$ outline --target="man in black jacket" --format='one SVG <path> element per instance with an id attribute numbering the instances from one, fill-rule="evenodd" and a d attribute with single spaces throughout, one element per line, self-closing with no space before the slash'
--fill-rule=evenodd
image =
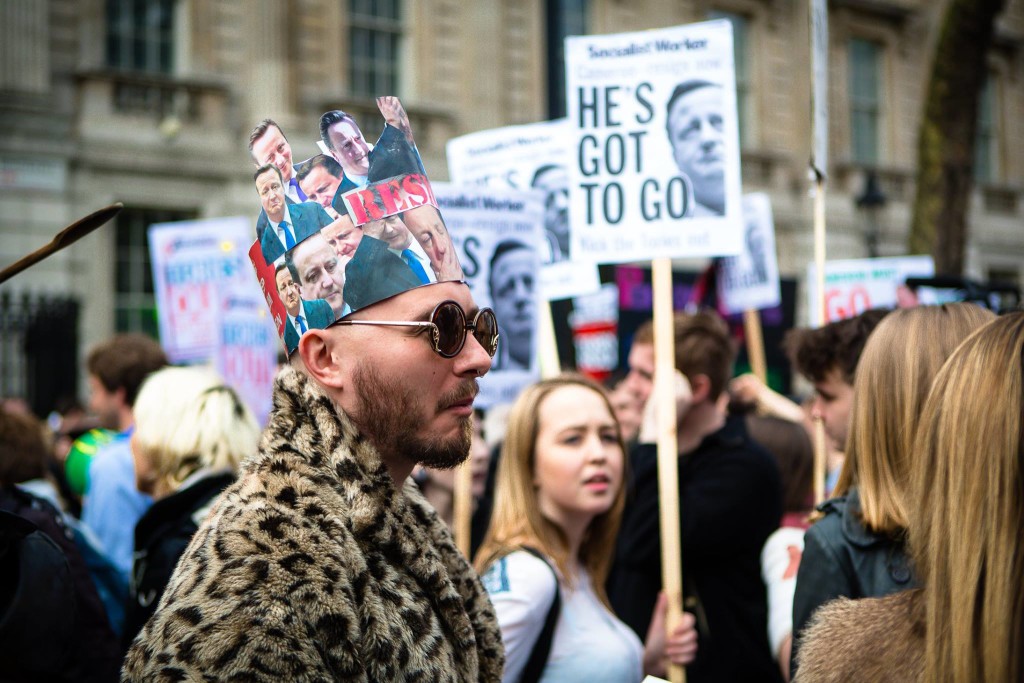
<path id="1" fill-rule="evenodd" d="M 760 575 L 760 553 L 765 540 L 779 524 L 782 506 L 778 471 L 771 455 L 750 441 L 741 422 L 728 419 L 720 399 L 732 372 L 735 351 L 724 322 L 712 313 L 678 314 L 675 320 L 675 365 L 689 383 L 692 395 L 680 403 L 678 421 L 680 520 L 685 609 L 695 612 L 699 637 L 697 657 L 687 669 L 688 681 L 778 681 L 781 677 L 768 645 L 766 590 Z M 657 467 L 655 446 L 642 444 L 631 453 L 633 480 L 607 590 L 615 612 L 642 637 L 646 634 L 662 582 Z M 626 381 L 639 400 L 646 402 L 651 392 L 654 367 L 653 332 L 649 322 L 637 331 L 629 357 L 630 375 Z"/>
<path id="2" fill-rule="evenodd" d="M 121 652 L 86 562 L 63 516 L 52 504 L 16 486 L 46 476 L 48 451 L 39 421 L 31 416 L 0 411 L 0 521 L 0 681 L 79 681 L 100 683 L 116 680 Z"/>

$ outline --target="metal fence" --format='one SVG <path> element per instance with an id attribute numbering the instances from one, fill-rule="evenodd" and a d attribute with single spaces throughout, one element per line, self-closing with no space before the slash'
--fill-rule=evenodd
<path id="1" fill-rule="evenodd" d="M 26 292 L 15 294 L 4 290 L 0 295 L 0 398 L 24 398 L 38 416 L 45 416 L 60 402 L 78 397 L 78 324 L 80 304 L 76 298 L 59 295 L 36 295 Z"/>

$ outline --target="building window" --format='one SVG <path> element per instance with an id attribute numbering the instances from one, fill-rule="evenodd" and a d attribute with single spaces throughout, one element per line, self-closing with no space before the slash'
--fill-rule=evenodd
<path id="1" fill-rule="evenodd" d="M 976 129 L 974 169 L 975 180 L 980 183 L 990 183 L 996 181 L 999 177 L 997 140 L 998 133 L 996 79 L 995 74 L 989 73 L 979 94 L 978 111 Z"/>
<path id="2" fill-rule="evenodd" d="M 350 76 L 351 92 L 356 95 L 370 97 L 386 94 L 398 94 L 400 57 L 402 33 L 400 0 L 350 0 L 349 8 L 350 54 Z"/>
<path id="3" fill-rule="evenodd" d="M 882 113 L 881 106 L 882 63 L 883 47 L 877 42 L 854 39 L 849 42 L 849 91 L 852 159 L 855 163 L 873 166 L 879 164 L 879 139 Z"/>
<path id="4" fill-rule="evenodd" d="M 710 19 L 728 19 L 732 25 L 733 29 L 734 54 L 738 123 L 740 142 L 743 147 L 749 146 L 751 139 L 749 124 L 755 114 L 752 113 L 753 99 L 751 93 L 750 66 L 750 48 L 749 41 L 750 21 L 748 17 L 738 14 L 719 11 L 712 11 L 708 13 Z"/>
<path id="5" fill-rule="evenodd" d="M 0 396 L 25 398 L 36 415 L 46 415 L 61 402 L 67 401 L 78 395 L 79 316 L 80 304 L 76 298 L 22 292 L 17 296 L 8 289 L 0 292 Z"/>
<path id="6" fill-rule="evenodd" d="M 107 38 L 106 47 L 107 65 L 118 69 L 164 73 L 171 73 L 173 66 L 173 33 L 175 0 L 107 0 Z"/>
<path id="7" fill-rule="evenodd" d="M 991 289 L 989 296 L 989 306 L 997 310 L 1002 311 L 1018 309 L 1020 304 L 1020 295 L 1021 273 L 1019 267 L 1006 265 L 1008 266 L 990 267 L 988 271 L 988 284 Z"/>
<path id="8" fill-rule="evenodd" d="M 587 35 L 587 0 L 548 0 L 546 4 L 547 36 L 546 44 L 548 96 L 548 115 L 551 120 L 566 116 L 566 93 L 564 41 L 567 36 Z"/>
<path id="9" fill-rule="evenodd" d="M 991 283 L 999 283 L 1020 286 L 1020 272 L 1019 268 L 1010 266 L 1004 266 L 1002 267 L 990 267 L 988 270 L 988 278 Z"/>
<path id="10" fill-rule="evenodd" d="M 195 219 L 195 212 L 160 210 L 128 207 L 123 210 L 116 219 L 115 303 L 115 327 L 117 332 L 141 332 L 159 339 L 159 334 L 150 255 L 147 235 L 149 226 L 158 223 Z"/>

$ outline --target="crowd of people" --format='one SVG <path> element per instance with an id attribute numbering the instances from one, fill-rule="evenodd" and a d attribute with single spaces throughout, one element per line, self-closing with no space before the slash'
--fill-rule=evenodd
<path id="1" fill-rule="evenodd" d="M 312 328 L 277 377 L 269 423 L 263 431 L 241 397 L 208 368 L 170 366 L 158 343 L 139 335 L 118 335 L 88 353 L 89 419 L 69 418 L 55 430 L 9 400 L 0 412 L 0 678 L 14 680 L 226 680 L 637 681 L 683 664 L 691 681 L 1019 681 L 1024 603 L 1020 531 L 1024 516 L 1021 427 L 1024 414 L 1024 312 L 996 314 L 969 303 L 869 312 L 821 327 L 790 331 L 785 349 L 795 369 L 815 391 L 800 405 L 748 375 L 734 377 L 735 347 L 724 321 L 713 312 L 679 313 L 674 320 L 683 619 L 667 630 L 669 599 L 663 591 L 653 387 L 654 327 L 645 322 L 632 337 L 627 370 L 603 385 L 571 373 L 530 384 L 507 410 L 474 410 L 477 383 L 497 354 L 497 334 L 461 282 L 442 282 L 376 303 L 366 324 Z M 473 520 L 470 558 L 452 540 L 454 467 L 468 458 L 472 468 Z M 820 419 L 829 438 L 827 501 L 814 507 L 812 436 Z M 430 310 L 433 339 L 379 322 L 420 320 Z M 454 304 L 464 315 L 437 315 Z"/>

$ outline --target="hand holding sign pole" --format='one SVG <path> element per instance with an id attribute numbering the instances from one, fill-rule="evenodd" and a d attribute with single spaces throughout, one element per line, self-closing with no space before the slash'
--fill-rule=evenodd
<path id="1" fill-rule="evenodd" d="M 660 507 L 659 511 L 662 557 L 662 582 L 669 604 L 666 620 L 666 634 L 672 634 L 682 618 L 683 584 L 678 489 L 677 403 L 675 392 L 675 363 L 672 288 L 672 266 L 670 258 L 657 258 L 652 261 L 652 277 L 654 304 L 655 380 L 653 398 L 656 402 L 657 452 Z M 669 680 L 673 683 L 684 683 L 686 676 L 683 666 L 669 664 Z"/>
<path id="2" fill-rule="evenodd" d="M 767 386 L 768 382 L 763 335 L 759 311 L 755 309 L 745 309 L 744 314 L 744 327 L 747 352 L 753 374 L 763 383 Z"/>
<path id="3" fill-rule="evenodd" d="M 658 466 L 663 587 L 669 596 L 668 632 L 681 620 L 682 573 L 676 416 L 671 257 L 733 256 L 740 251 L 742 219 L 739 152 L 732 28 L 727 20 L 624 34 L 566 38 L 567 117 L 576 135 L 570 170 L 571 255 L 600 263 L 653 260 L 654 281 L 655 387 L 653 396 L 658 412 Z M 684 681 L 683 667 L 670 667 L 670 681 Z"/>

